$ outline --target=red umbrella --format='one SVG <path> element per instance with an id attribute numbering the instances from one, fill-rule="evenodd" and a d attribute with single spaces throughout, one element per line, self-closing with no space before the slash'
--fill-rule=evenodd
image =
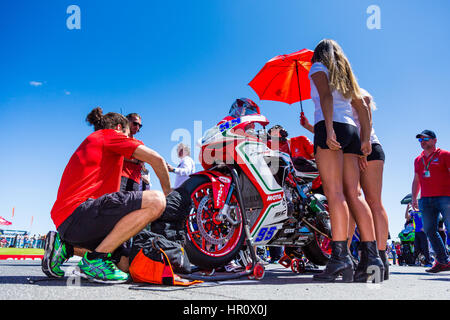
<path id="1" fill-rule="evenodd" d="M 258 95 L 261 100 L 267 100 L 284 102 L 290 104 L 300 101 L 301 111 L 303 113 L 302 100 L 306 100 L 311 98 L 310 93 L 310 82 L 308 78 L 308 74 L 311 67 L 311 60 L 313 55 L 313 51 L 308 49 L 304 49 L 290 54 L 277 56 L 268 61 L 260 71 L 249 84 Z"/>

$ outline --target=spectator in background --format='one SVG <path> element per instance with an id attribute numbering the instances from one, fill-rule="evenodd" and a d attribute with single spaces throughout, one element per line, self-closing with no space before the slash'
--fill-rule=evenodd
<path id="1" fill-rule="evenodd" d="M 41 235 L 39 235 L 37 239 L 36 248 L 40 249 L 41 248 L 42 240 L 43 236 Z"/>
<path id="2" fill-rule="evenodd" d="M 412 207 L 416 210 L 421 209 L 424 230 L 436 255 L 436 261 L 433 267 L 425 271 L 433 273 L 450 270 L 450 261 L 445 246 L 439 234 L 438 229 L 439 214 L 443 214 L 442 215 L 448 230 L 450 223 L 450 152 L 436 147 L 437 139 L 436 134 L 430 130 L 425 130 L 416 135 L 423 151 L 414 161 L 414 167 L 415 173 L 412 185 Z M 420 190 L 422 196 L 418 202 L 417 198 Z"/>
<path id="3" fill-rule="evenodd" d="M 144 163 L 137 159 L 130 159 L 124 158 L 121 181 L 120 191 L 140 191 L 141 179 L 141 171 L 144 167 Z M 126 116 L 129 123 L 130 132 L 128 136 L 133 139 L 137 141 L 142 143 L 143 142 L 133 137 L 139 132 L 142 127 L 142 119 L 140 115 L 136 113 L 131 113 Z"/>
<path id="4" fill-rule="evenodd" d="M 405 214 L 405 218 L 408 222 L 412 220 L 415 232 L 414 247 L 414 257 L 416 260 L 420 252 L 423 254 L 425 259 L 424 263 L 426 267 L 431 267 L 431 259 L 429 249 L 428 240 L 426 235 L 423 229 L 422 214 L 420 211 L 414 211 L 411 207 L 408 203 Z"/>
<path id="5" fill-rule="evenodd" d="M 389 249 L 392 255 L 393 261 L 393 265 L 396 265 L 396 256 L 395 243 L 393 240 L 391 244 L 389 247 Z"/>
<path id="6" fill-rule="evenodd" d="M 395 246 L 395 250 L 398 262 L 398 265 L 402 265 L 402 261 L 403 259 L 402 257 L 401 244 L 397 242 L 393 245 Z"/>
<path id="7" fill-rule="evenodd" d="M 180 160 L 181 160 L 179 164 L 176 168 L 168 164 L 167 163 L 168 171 L 176 174 L 176 180 L 175 178 L 174 188 L 178 188 L 182 184 L 189 178 L 189 176 L 195 172 L 195 164 L 193 160 L 190 156 L 190 148 L 186 144 L 180 143 L 177 147 L 177 154 Z"/>
<path id="8" fill-rule="evenodd" d="M 7 243 L 7 242 L 6 238 L 2 237 L 0 241 L 0 244 L 2 248 L 6 247 Z"/>

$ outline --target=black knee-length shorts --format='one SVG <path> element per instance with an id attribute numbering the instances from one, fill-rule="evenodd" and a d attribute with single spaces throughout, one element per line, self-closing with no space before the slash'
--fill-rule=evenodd
<path id="1" fill-rule="evenodd" d="M 120 219 L 132 212 L 141 209 L 143 192 L 141 191 L 128 191 L 126 192 L 118 192 L 106 194 L 96 199 L 88 199 L 76 208 L 72 214 L 58 227 L 58 231 L 64 241 L 73 246 L 88 249 L 93 251 L 113 229 Z"/>
<path id="2" fill-rule="evenodd" d="M 361 148 L 361 144 L 358 127 L 345 123 L 333 122 L 333 126 L 336 136 L 337 141 L 340 143 L 343 153 L 350 153 L 360 155 L 362 155 Z M 324 149 L 330 149 L 326 143 L 327 137 L 325 121 L 321 121 L 314 125 L 314 153 L 318 152 L 317 151 L 317 147 Z"/>

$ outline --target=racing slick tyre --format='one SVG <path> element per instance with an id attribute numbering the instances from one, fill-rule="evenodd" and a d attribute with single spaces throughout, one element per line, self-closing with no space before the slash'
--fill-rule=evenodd
<path id="1" fill-rule="evenodd" d="M 302 247 L 303 252 L 306 258 L 311 262 L 316 265 L 322 265 L 320 266 L 326 265 L 331 255 L 331 239 L 322 235 L 316 231 L 314 231 L 314 240 L 307 244 L 306 246 Z"/>
<path id="2" fill-rule="evenodd" d="M 212 183 L 208 177 L 200 175 L 194 175 L 187 180 L 180 188 L 184 188 L 190 196 L 191 200 L 191 204 L 185 224 L 186 237 L 185 242 L 185 248 L 189 259 L 191 263 L 201 268 L 208 269 L 221 267 L 225 265 L 235 257 L 243 245 L 246 237 L 244 228 L 242 211 L 240 207 L 235 193 L 232 194 L 229 205 L 228 219 L 219 218 L 219 209 L 214 208 L 214 201 Z"/>

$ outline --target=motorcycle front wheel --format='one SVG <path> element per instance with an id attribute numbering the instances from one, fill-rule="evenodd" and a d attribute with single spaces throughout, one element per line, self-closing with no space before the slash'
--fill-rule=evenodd
<path id="1" fill-rule="evenodd" d="M 214 201 L 212 185 L 211 181 L 205 176 L 197 175 L 187 180 L 182 186 L 190 196 L 191 200 L 191 204 L 190 211 L 185 224 L 187 238 L 186 239 L 185 248 L 188 256 L 191 263 L 203 269 L 211 269 L 223 266 L 236 257 L 246 238 L 243 223 L 243 218 L 242 211 L 237 200 L 235 193 L 232 194 L 229 205 L 232 209 L 228 213 L 230 220 L 220 218 L 218 209 L 214 208 Z"/>

